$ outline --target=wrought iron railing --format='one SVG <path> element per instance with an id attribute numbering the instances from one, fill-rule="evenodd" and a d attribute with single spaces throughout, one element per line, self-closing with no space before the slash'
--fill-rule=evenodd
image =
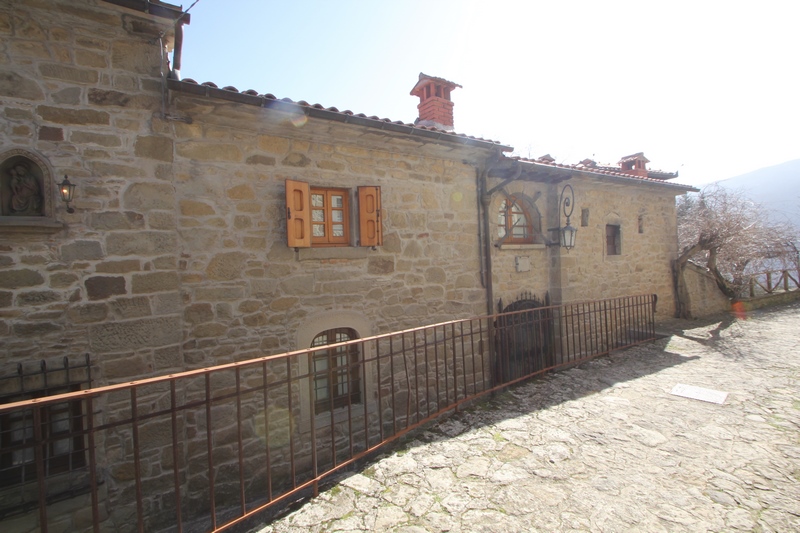
<path id="1" fill-rule="evenodd" d="M 70 530 L 159 531 L 222 531 L 313 488 L 326 476 L 353 463 L 412 430 L 483 395 L 535 375 L 654 339 L 655 294 L 532 309 L 443 323 L 326 346 L 322 349 L 357 355 L 344 358 L 346 368 L 330 365 L 322 370 L 313 364 L 320 347 L 45 398 L 0 405 L 0 417 L 25 418 L 32 425 L 24 445 L 31 450 L 37 477 L 16 488 L 18 494 L 32 496 L 35 511 L 12 518 L 18 522 L 26 519 L 41 531 L 48 531 L 51 523 Z M 45 474 L 44 462 L 54 437 L 38 429 L 51 405 L 80 402 L 83 424 L 74 425 L 71 436 L 83 440 L 88 476 L 88 492 L 54 508 L 49 505 L 51 478 Z M 331 403 L 328 409 L 320 408 L 320 390 L 326 391 Z M 2 427 L 3 439 L 16 430 Z"/>

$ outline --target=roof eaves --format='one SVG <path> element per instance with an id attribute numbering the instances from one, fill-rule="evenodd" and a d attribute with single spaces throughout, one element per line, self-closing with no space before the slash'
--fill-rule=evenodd
<path id="1" fill-rule="evenodd" d="M 182 11 L 181 7 L 154 0 L 102 0 L 105 2 L 137 11 L 172 20 L 180 20 L 185 24 L 190 24 L 191 15 Z"/>
<path id="2" fill-rule="evenodd" d="M 548 169 L 555 169 L 565 171 L 577 172 L 595 177 L 609 178 L 614 180 L 664 186 L 669 188 L 678 189 L 688 192 L 697 192 L 700 190 L 691 186 L 673 183 L 669 183 L 659 179 L 641 177 L 602 168 L 589 168 L 577 165 L 566 165 L 555 163 L 550 164 L 528 159 L 515 157 L 516 158 L 508 158 L 527 164 Z"/>
<path id="3" fill-rule="evenodd" d="M 200 84 L 190 79 L 180 80 L 168 79 L 168 89 L 197 96 L 215 98 L 291 113 L 301 112 L 308 116 L 399 133 L 403 133 L 438 141 L 454 143 L 471 146 L 498 148 L 502 151 L 512 151 L 512 147 L 503 145 L 499 142 L 433 128 L 420 126 L 362 114 L 355 114 L 350 111 L 340 111 L 334 107 L 326 108 L 319 104 L 309 104 L 304 101 L 294 101 L 288 98 L 278 99 L 272 94 L 259 95 L 256 91 L 251 90 L 240 92 L 235 87 L 226 87 L 221 89 L 211 82 Z"/>

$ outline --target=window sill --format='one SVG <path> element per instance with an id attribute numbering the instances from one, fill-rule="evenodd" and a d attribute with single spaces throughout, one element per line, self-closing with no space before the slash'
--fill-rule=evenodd
<path id="1" fill-rule="evenodd" d="M 365 247 L 322 247 L 318 248 L 300 248 L 297 252 L 297 261 L 308 261 L 337 259 L 363 259 L 368 257 L 371 248 Z"/>
<path id="2" fill-rule="evenodd" d="M 496 247 L 502 250 L 543 250 L 547 248 L 547 244 L 502 244 Z"/>
<path id="3" fill-rule="evenodd" d="M 6 233 L 55 233 L 65 228 L 64 224 L 52 218 L 32 216 L 25 217 L 4 216 L 0 218 L 0 230 Z"/>

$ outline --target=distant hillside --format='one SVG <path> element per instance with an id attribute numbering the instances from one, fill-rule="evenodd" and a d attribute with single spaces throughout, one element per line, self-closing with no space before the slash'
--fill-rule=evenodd
<path id="1" fill-rule="evenodd" d="M 788 220 L 800 229 L 800 158 L 773 166 L 760 169 L 738 176 L 716 182 L 721 186 L 728 189 L 741 191 L 749 198 L 756 202 L 764 205 L 773 220 L 778 221 Z"/>

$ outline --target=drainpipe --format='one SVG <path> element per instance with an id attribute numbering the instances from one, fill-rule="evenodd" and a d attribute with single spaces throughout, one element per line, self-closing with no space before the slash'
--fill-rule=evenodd
<path id="1" fill-rule="evenodd" d="M 172 64 L 172 68 L 168 75 L 169 78 L 173 79 L 180 80 L 181 59 L 183 36 L 183 20 L 179 19 L 175 25 L 174 32 L 173 59 Z"/>
<path id="2" fill-rule="evenodd" d="M 520 176 L 522 172 L 522 166 L 518 165 L 511 177 L 505 179 L 504 182 L 488 191 L 488 173 L 495 166 L 490 164 L 485 167 L 479 189 L 482 208 L 482 220 L 484 241 L 483 245 L 485 258 L 487 306 L 488 315 L 492 315 L 496 313 L 494 307 L 493 284 L 492 253 L 492 235 L 490 229 L 490 206 L 493 193 L 505 183 L 517 180 Z"/>
<path id="3" fill-rule="evenodd" d="M 495 165 L 499 159 L 499 154 L 495 154 L 494 159 L 486 164 L 478 183 L 480 216 L 479 223 L 479 235 L 481 232 L 480 227 L 482 226 L 483 241 L 482 246 L 485 263 L 482 263 L 482 273 L 486 295 L 487 315 L 490 317 L 496 314 L 494 307 L 492 258 L 492 235 L 490 229 L 490 207 L 492 194 L 497 187 L 491 190 L 488 189 L 488 173 Z M 490 372 L 493 379 L 493 385 L 497 384 L 495 373 L 496 363 L 496 353 L 494 340 L 495 336 L 494 329 L 494 321 L 490 318 L 488 322 L 489 358 L 491 367 Z M 514 181 L 521 175 L 522 166 L 518 165 L 514 175 L 505 181 Z"/>
<path id="4" fill-rule="evenodd" d="M 487 165 L 484 170 L 479 186 L 479 200 L 482 218 L 478 225 L 482 227 L 483 240 L 482 247 L 482 254 L 484 258 L 484 263 L 482 266 L 482 274 L 486 291 L 487 305 L 487 314 L 491 315 L 495 314 L 494 306 L 492 258 L 489 210 L 491 202 L 491 195 L 487 193 L 487 187 L 488 173 L 491 167 Z M 490 336 L 492 327 L 490 323 Z"/>
<path id="5" fill-rule="evenodd" d="M 485 289 L 487 287 L 484 250 L 483 225 L 481 221 L 482 205 L 482 191 L 481 180 L 482 174 L 478 164 L 464 159 L 463 163 L 472 167 L 475 169 L 476 187 L 476 197 L 477 229 L 477 237 L 479 256 L 480 279 L 481 287 Z"/>

